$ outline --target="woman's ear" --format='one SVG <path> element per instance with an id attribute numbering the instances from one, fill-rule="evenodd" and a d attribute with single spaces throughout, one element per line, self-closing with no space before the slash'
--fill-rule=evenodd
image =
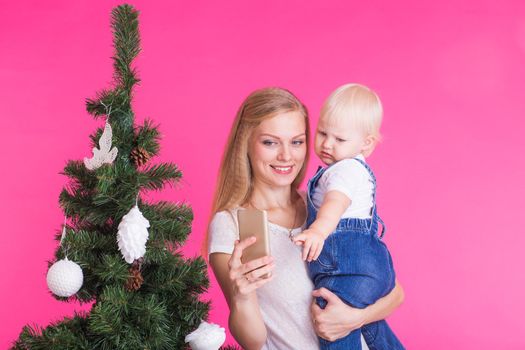
<path id="1" fill-rule="evenodd" d="M 370 155 L 373 151 L 374 150 L 377 143 L 378 139 L 376 136 L 372 135 L 368 135 L 364 140 L 362 150 L 363 155 L 366 157 Z"/>

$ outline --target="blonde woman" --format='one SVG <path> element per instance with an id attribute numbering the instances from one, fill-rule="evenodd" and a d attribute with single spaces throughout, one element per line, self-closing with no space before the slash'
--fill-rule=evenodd
<path id="1" fill-rule="evenodd" d="M 307 111 L 303 104 L 289 91 L 278 88 L 266 88 L 254 92 L 248 96 L 239 109 L 228 140 L 222 162 L 215 196 L 212 208 L 213 212 L 206 241 L 209 262 L 224 294 L 230 309 L 229 322 L 230 331 L 240 345 L 247 350 L 256 349 L 319 349 L 317 335 L 331 341 L 341 338 L 365 324 L 384 319 L 402 302 L 403 292 L 399 284 L 386 296 L 364 309 L 357 309 L 345 304 L 334 294 L 324 288 L 312 292 L 313 286 L 307 275 L 306 267 L 301 258 L 301 248 L 293 243 L 292 238 L 302 232 L 306 216 L 306 209 L 303 194 L 297 190 L 304 177 L 308 155 L 309 127 Z M 265 209 L 268 213 L 271 255 L 242 265 L 241 260 L 244 249 L 254 243 L 254 238 L 238 241 L 236 213 L 244 208 Z M 328 304 L 323 310 L 311 301 L 313 296 L 325 298 Z M 261 278 L 269 272 L 271 278 Z"/>

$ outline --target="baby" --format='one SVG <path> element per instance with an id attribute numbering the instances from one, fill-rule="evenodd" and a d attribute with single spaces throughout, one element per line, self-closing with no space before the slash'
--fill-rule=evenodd
<path id="1" fill-rule="evenodd" d="M 308 182 L 307 202 L 308 210 L 307 229 L 293 239 L 298 244 L 303 245 L 303 259 L 308 261 L 308 269 L 316 289 L 324 287 L 336 294 L 345 302 L 353 307 L 364 308 L 390 292 L 395 287 L 395 275 L 391 257 L 386 246 L 381 239 L 386 229 L 376 210 L 376 178 L 365 160 L 373 151 L 380 138 L 380 128 L 382 117 L 382 105 L 377 95 L 367 87 L 356 84 L 348 84 L 340 87 L 331 94 L 322 108 L 315 138 L 315 152 L 327 167 L 320 167 L 315 176 Z M 370 349 L 394 350 L 405 349 L 384 320 L 383 320 L 366 325 L 333 343 L 319 337 L 321 349 L 361 349 L 361 332 Z M 326 305 L 326 300 L 317 297 L 316 303 L 323 309 Z"/>

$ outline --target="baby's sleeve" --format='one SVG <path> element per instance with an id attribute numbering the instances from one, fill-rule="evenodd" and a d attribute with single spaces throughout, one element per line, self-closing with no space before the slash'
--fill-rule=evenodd
<path id="1" fill-rule="evenodd" d="M 367 174 L 366 169 L 356 161 L 351 159 L 346 159 L 338 162 L 328 169 L 322 179 L 327 192 L 336 190 L 342 193 L 351 199 L 355 197 L 357 191 L 364 178 Z"/>
<path id="2" fill-rule="evenodd" d="M 222 253 L 232 254 L 235 242 L 239 237 L 236 222 L 233 215 L 230 211 L 223 211 L 215 214 L 209 226 L 209 237 L 208 254 L 219 252 Z"/>

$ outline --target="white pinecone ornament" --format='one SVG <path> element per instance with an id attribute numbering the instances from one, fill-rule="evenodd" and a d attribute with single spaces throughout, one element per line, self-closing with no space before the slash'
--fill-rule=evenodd
<path id="1" fill-rule="evenodd" d="M 83 283 L 83 272 L 79 265 L 74 262 L 67 259 L 67 258 L 58 261 L 49 268 L 46 279 L 48 287 L 51 291 L 54 294 L 61 297 L 69 297 L 78 292 Z"/>
<path id="2" fill-rule="evenodd" d="M 137 206 L 134 206 L 122 219 L 118 227 L 117 240 L 119 249 L 121 252 L 126 262 L 131 264 L 136 259 L 138 259 L 144 256 L 149 233 L 147 229 L 150 227 L 149 221 L 144 217 Z"/>
<path id="3" fill-rule="evenodd" d="M 185 338 L 185 342 L 189 344 L 192 350 L 218 350 L 224 342 L 226 338 L 225 329 L 216 324 L 206 322 L 202 321 L 198 328 L 189 334 Z"/>

